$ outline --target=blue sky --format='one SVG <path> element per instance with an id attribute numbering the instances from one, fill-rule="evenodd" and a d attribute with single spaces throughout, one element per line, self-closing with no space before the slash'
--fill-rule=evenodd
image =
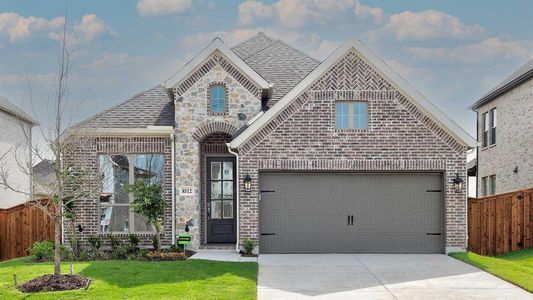
<path id="1" fill-rule="evenodd" d="M 530 14 L 533 9 L 533 1 L 526 0 L 504 1 L 353 0 L 328 1 L 324 0 L 228 1 L 157 0 L 121 1 L 66 1 L 0 0 L 0 93 L 29 112 L 28 81 L 32 87 L 33 100 L 43 125 L 47 126 L 48 99 L 53 96 L 54 81 L 58 60 L 58 45 L 57 36 L 66 9 L 73 52 L 73 63 L 67 112 L 70 122 L 75 123 L 167 79 L 217 35 L 231 46 L 261 31 L 285 41 L 318 59 L 323 59 L 343 40 L 355 36 L 362 41 L 435 104 L 470 133 L 475 136 L 475 116 L 467 107 L 533 56 L 533 19 Z"/>

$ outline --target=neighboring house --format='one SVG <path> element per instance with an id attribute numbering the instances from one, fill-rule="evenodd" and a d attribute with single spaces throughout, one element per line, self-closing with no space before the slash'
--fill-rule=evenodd
<path id="1" fill-rule="evenodd" d="M 50 197 L 50 193 L 54 191 L 57 187 L 57 181 L 54 166 L 54 161 L 47 159 L 43 159 L 33 167 L 33 194 L 35 198 L 39 199 L 46 198 Z"/>
<path id="2" fill-rule="evenodd" d="M 38 124 L 34 119 L 4 97 L 0 96 L 0 182 L 5 178 L 7 183 L 13 190 L 0 185 L 0 208 L 7 208 L 18 205 L 25 202 L 30 198 L 32 193 L 31 174 L 31 129 Z"/>
<path id="3" fill-rule="evenodd" d="M 218 37 L 166 82 L 143 92 L 73 127 L 70 134 L 91 137 L 93 146 L 79 148 L 68 158 L 73 162 L 99 171 L 103 181 L 101 194 L 76 203 L 78 219 L 84 230 L 79 236 L 83 242 L 91 235 L 105 236 L 110 233 L 126 239 L 129 232 L 139 234 L 143 245 L 149 245 L 154 230 L 128 206 L 133 196 L 123 192 L 122 186 L 137 179 L 163 183 L 168 204 L 162 241 L 165 247 L 175 241 L 175 233 L 183 233 L 187 226 L 193 236 L 193 248 L 213 247 L 238 249 L 243 240 L 250 239 L 257 241 L 260 253 L 356 252 L 438 253 L 465 249 L 467 244 L 466 188 L 455 192 L 452 180 L 458 176 L 466 179 L 466 150 L 475 147 L 475 140 L 440 111 L 359 41 L 355 39 L 346 41 L 324 61 L 318 61 L 284 43 L 261 33 L 231 49 Z"/>
<path id="4" fill-rule="evenodd" d="M 477 128 L 479 145 L 477 151 L 477 189 L 479 197 L 533 187 L 533 60 L 531 60 L 478 100 L 471 107 L 477 114 Z"/>

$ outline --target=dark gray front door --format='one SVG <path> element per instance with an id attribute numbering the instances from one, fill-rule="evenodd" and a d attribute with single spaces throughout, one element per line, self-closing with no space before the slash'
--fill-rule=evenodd
<path id="1" fill-rule="evenodd" d="M 236 242 L 236 205 L 235 201 L 236 193 L 236 169 L 234 157 L 218 157 L 214 158 L 207 158 L 207 181 L 206 179 L 207 187 L 206 192 L 207 202 L 207 243 L 232 243 Z"/>
<path id="2" fill-rule="evenodd" d="M 260 174 L 261 193 L 260 208 L 260 252 L 265 253 L 443 253 L 443 208 L 441 187 L 442 181 L 440 174 L 416 174 L 406 173 L 376 174 L 316 173 L 312 174 L 294 173 Z"/>

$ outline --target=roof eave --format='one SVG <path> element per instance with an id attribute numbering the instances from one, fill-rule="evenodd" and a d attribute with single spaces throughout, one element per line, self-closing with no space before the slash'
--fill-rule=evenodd
<path id="1" fill-rule="evenodd" d="M 187 63 L 174 75 L 166 81 L 165 86 L 168 88 L 173 88 L 181 82 L 185 78 L 199 67 L 210 55 L 216 51 L 218 51 L 224 55 L 228 59 L 251 80 L 264 90 L 269 90 L 270 84 L 247 64 L 232 50 L 218 37 L 217 37 L 205 48 L 197 55 Z"/>
<path id="2" fill-rule="evenodd" d="M 473 105 L 468 108 L 475 111 L 480 107 L 486 104 L 520 84 L 532 77 L 533 77 L 533 69 L 532 69 L 507 84 L 488 94 L 484 96 L 473 104 Z"/>
<path id="3" fill-rule="evenodd" d="M 442 128 L 459 142 L 469 148 L 474 148 L 477 144 L 476 140 L 435 106 L 383 61 L 377 57 L 374 53 L 361 42 L 355 38 L 346 41 L 330 54 L 327 58 L 281 99 L 269 110 L 256 121 L 253 123 L 230 143 L 230 147 L 234 149 L 238 149 L 252 137 L 256 131 L 259 131 L 283 110 L 283 108 L 304 92 L 311 84 L 317 80 L 349 51 L 353 49 L 361 54 L 363 58 L 388 80 L 396 89 L 411 99 L 413 103 Z"/>

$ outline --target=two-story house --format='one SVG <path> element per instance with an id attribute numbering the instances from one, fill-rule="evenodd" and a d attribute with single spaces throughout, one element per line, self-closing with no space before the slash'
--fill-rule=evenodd
<path id="1" fill-rule="evenodd" d="M 508 192 L 521 189 L 533 187 L 533 59 L 512 74 L 473 104 L 471 108 L 477 113 L 477 128 L 479 145 L 477 149 L 477 187 L 478 197 Z"/>
<path id="2" fill-rule="evenodd" d="M 162 241 L 165 246 L 175 242 L 176 235 L 189 228 L 193 241 L 193 249 L 215 247 L 238 250 L 243 240 L 255 240 L 261 253 L 385 252 L 392 253 L 439 253 L 466 249 L 467 240 L 466 189 L 457 183 L 466 177 L 466 150 L 476 146 L 475 140 L 417 91 L 357 39 L 349 39 L 323 61 L 319 61 L 281 41 L 261 33 L 231 48 L 218 37 L 168 80 L 84 121 L 72 128 L 71 134 L 84 135 L 93 139 L 91 143 L 72 152 L 68 160 L 98 172 L 103 181 L 101 192 L 76 203 L 77 220 L 83 229 L 79 237 L 85 242 L 88 236 L 112 234 L 125 239 L 130 232 L 139 235 L 143 245 L 149 245 L 153 230 L 143 217 L 133 212 L 130 205 L 133 196 L 124 192 L 122 186 L 141 178 L 152 183 L 163 183 L 167 202 Z"/>

